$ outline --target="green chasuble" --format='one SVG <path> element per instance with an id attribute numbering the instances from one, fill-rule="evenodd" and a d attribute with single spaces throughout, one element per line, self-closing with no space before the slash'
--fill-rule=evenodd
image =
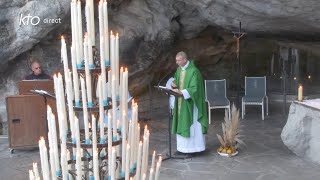
<path id="1" fill-rule="evenodd" d="M 174 81 L 180 90 L 186 89 L 192 98 L 186 99 L 182 97 L 175 97 L 175 104 L 173 112 L 172 133 L 180 135 L 184 137 L 190 137 L 190 128 L 193 123 L 193 109 L 195 104 L 198 109 L 198 121 L 201 125 L 203 134 L 207 133 L 208 126 L 208 122 L 207 109 L 205 102 L 205 98 L 204 81 L 200 72 L 194 64 L 193 61 L 188 61 L 190 62 L 187 68 L 183 71 L 181 67 L 178 68 L 174 76 L 175 80 Z"/>

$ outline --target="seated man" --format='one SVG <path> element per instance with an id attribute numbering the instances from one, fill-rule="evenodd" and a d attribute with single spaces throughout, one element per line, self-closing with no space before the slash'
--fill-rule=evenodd
<path id="1" fill-rule="evenodd" d="M 48 79 L 52 79 L 52 77 L 42 72 L 41 66 L 38 60 L 33 60 L 31 63 L 31 68 L 32 72 L 31 74 L 26 76 L 24 79 L 27 80 L 37 80 L 41 79 L 39 80 Z"/>

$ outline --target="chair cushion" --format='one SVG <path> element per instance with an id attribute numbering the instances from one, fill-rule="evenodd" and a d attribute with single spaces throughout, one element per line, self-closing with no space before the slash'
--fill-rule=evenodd
<path id="1" fill-rule="evenodd" d="M 228 100 L 229 99 L 227 99 L 223 97 L 221 98 L 216 98 L 210 101 L 209 100 L 210 103 L 211 108 L 213 106 L 226 106 L 230 104 Z"/>
<path id="2" fill-rule="evenodd" d="M 263 100 L 264 96 L 244 96 L 243 98 L 243 102 L 263 102 Z"/>

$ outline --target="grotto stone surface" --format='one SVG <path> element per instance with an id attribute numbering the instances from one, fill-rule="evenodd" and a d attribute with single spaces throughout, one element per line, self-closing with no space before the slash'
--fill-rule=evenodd
<path id="1" fill-rule="evenodd" d="M 290 110 L 286 125 L 284 127 L 281 134 L 281 138 L 284 144 L 293 152 L 297 155 L 301 157 L 320 164 L 320 153 L 319 155 L 320 147 L 319 141 L 320 137 L 320 130 L 319 132 L 320 124 L 320 114 L 319 116 L 320 109 L 312 108 L 302 104 L 298 103 L 291 103 Z"/>

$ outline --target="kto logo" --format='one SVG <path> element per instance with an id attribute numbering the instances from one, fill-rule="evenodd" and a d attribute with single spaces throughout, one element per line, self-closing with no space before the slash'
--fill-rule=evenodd
<path id="1" fill-rule="evenodd" d="M 29 25 L 29 21 L 31 25 L 38 25 L 40 22 L 40 18 L 37 16 L 31 16 L 29 13 L 27 16 L 23 16 L 23 14 L 21 14 L 20 17 L 19 25 Z"/>

